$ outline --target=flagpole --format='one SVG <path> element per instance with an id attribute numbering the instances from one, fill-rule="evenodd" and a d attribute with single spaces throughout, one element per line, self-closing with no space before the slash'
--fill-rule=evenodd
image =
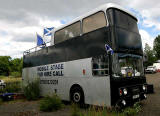
<path id="1" fill-rule="evenodd" d="M 37 31 L 36 34 L 36 39 L 35 37 L 36 41 L 36 47 L 37 45 Z"/>
<path id="2" fill-rule="evenodd" d="M 37 50 L 37 41 L 38 43 L 37 36 L 37 31 L 36 33 L 36 42 L 35 53 Z"/>
<path id="3" fill-rule="evenodd" d="M 43 27 L 43 43 L 46 43 L 44 42 L 45 38 L 44 35 L 44 31 L 45 27 Z"/>

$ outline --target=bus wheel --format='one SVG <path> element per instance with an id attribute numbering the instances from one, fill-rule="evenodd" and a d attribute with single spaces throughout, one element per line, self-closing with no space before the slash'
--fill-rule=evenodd
<path id="1" fill-rule="evenodd" d="M 80 104 L 83 104 L 84 102 L 84 97 L 83 90 L 80 88 L 78 87 L 76 87 L 72 89 L 71 92 L 71 98 L 72 102 Z"/>

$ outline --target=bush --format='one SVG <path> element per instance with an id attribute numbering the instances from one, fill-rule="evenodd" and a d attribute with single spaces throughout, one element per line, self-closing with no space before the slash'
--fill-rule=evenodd
<path id="1" fill-rule="evenodd" d="M 19 72 L 12 72 L 11 71 L 10 76 L 15 77 L 21 77 L 21 73 Z"/>
<path id="2" fill-rule="evenodd" d="M 28 86 L 23 87 L 24 94 L 27 100 L 37 100 L 40 96 L 40 90 L 39 83 L 39 79 L 38 79 L 34 81 L 29 83 L 29 81 L 27 85 Z"/>
<path id="3" fill-rule="evenodd" d="M 63 105 L 61 99 L 55 94 L 51 95 L 53 96 L 45 96 L 40 102 L 40 110 L 43 111 L 47 112 L 48 111 L 56 111 L 62 108 Z"/>

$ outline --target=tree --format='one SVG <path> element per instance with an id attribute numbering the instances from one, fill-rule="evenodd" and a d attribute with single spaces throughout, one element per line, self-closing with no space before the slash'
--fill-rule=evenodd
<path id="1" fill-rule="evenodd" d="M 11 57 L 9 56 L 0 56 L 0 75 L 3 75 L 8 76 L 10 72 L 11 69 L 10 66 Z"/>
<path id="2" fill-rule="evenodd" d="M 151 49 L 151 48 L 146 42 L 144 50 L 144 54 L 146 55 L 147 59 L 148 60 L 144 63 L 145 67 L 150 66 L 148 65 L 153 65 L 153 64 L 157 59 L 155 56 L 155 51 Z"/>
<path id="3" fill-rule="evenodd" d="M 11 61 L 11 72 L 21 72 L 22 70 L 22 66 L 23 62 L 21 57 L 21 59 L 17 58 L 16 58 L 12 60 Z"/>
<path id="4" fill-rule="evenodd" d="M 159 58 L 160 60 L 160 35 L 159 35 L 155 38 L 154 43 L 154 44 L 153 48 L 156 54 L 155 54 L 158 60 Z"/>
<path id="5" fill-rule="evenodd" d="M 21 76 L 22 72 L 23 59 L 21 57 L 20 59 L 18 58 L 13 59 L 9 56 L 0 56 L 0 75 L 9 76 L 10 75 L 14 76 L 12 75 L 17 75 Z"/>

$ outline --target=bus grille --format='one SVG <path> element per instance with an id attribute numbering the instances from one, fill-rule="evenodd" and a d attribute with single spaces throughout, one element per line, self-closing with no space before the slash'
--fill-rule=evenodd
<path id="1" fill-rule="evenodd" d="M 134 95 L 140 93 L 140 92 L 139 88 L 133 88 L 132 91 L 133 96 Z"/>

